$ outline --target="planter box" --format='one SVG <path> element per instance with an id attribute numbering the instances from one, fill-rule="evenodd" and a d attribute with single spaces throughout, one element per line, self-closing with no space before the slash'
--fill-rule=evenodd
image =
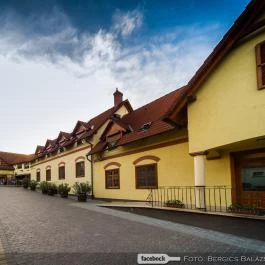
<path id="1" fill-rule="evenodd" d="M 184 205 L 182 204 L 168 203 L 165 204 L 166 207 L 177 208 L 184 208 Z"/>
<path id="2" fill-rule="evenodd" d="M 54 190 L 48 190 L 47 194 L 51 196 L 53 196 L 55 194 Z"/>
<path id="3" fill-rule="evenodd" d="M 251 215 L 256 215 L 258 214 L 258 210 L 254 210 L 253 208 L 253 210 L 241 209 L 232 209 L 227 211 L 230 211 L 228 212 L 240 214 Z"/>
<path id="4" fill-rule="evenodd" d="M 68 198 L 68 193 L 62 193 L 60 194 L 61 198 Z"/>
<path id="5" fill-rule="evenodd" d="M 82 194 L 78 194 L 78 201 L 81 202 L 86 202 L 87 200 L 87 194 L 85 193 L 80 193 Z"/>

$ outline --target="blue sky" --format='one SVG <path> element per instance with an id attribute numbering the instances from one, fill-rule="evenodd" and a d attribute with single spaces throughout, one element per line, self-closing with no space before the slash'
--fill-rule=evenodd
<path id="1" fill-rule="evenodd" d="M 56 138 L 60 130 L 71 132 L 77 120 L 87 120 L 113 105 L 112 94 L 117 86 L 123 92 L 125 98 L 129 98 L 134 109 L 187 83 L 223 35 L 248 4 L 248 0 L 217 0 L 213 1 L 199 0 L 141 0 L 114 1 L 108 0 L 48 0 L 44 1 L 34 0 L 0 0 L 0 62 L 1 82 L 0 91 L 2 96 L 0 112 L 1 117 L 0 150 L 27 153 L 33 153 L 37 144 L 44 144 L 47 138 Z"/>

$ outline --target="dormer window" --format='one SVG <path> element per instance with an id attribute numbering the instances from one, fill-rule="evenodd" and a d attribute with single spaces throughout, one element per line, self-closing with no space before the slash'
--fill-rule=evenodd
<path id="1" fill-rule="evenodd" d="M 258 44 L 256 47 L 256 56 L 257 74 L 257 79 L 258 89 L 264 89 L 265 87 L 265 41 L 262 41 L 264 42 Z"/>
<path id="2" fill-rule="evenodd" d="M 116 113 L 112 115 L 112 118 L 118 120 L 122 119 L 121 118 L 121 115 Z"/>
<path id="3" fill-rule="evenodd" d="M 144 124 L 140 127 L 139 131 L 144 131 L 148 130 L 151 126 L 151 122 L 149 122 Z"/>

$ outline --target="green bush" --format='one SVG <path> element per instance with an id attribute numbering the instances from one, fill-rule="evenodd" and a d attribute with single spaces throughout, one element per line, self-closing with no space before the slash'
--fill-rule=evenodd
<path id="1" fill-rule="evenodd" d="M 25 178 L 22 180 L 22 184 L 23 188 L 28 189 L 29 185 L 30 182 L 28 178 Z"/>
<path id="2" fill-rule="evenodd" d="M 73 190 L 76 195 L 81 194 L 89 194 L 91 191 L 91 187 L 88 182 L 81 183 L 75 182 L 75 184 L 73 186 Z"/>
<path id="3" fill-rule="evenodd" d="M 48 190 L 48 183 L 46 181 L 42 181 L 40 185 L 41 190 L 43 194 L 47 194 Z"/>
<path id="4" fill-rule="evenodd" d="M 166 206 L 169 207 L 184 208 L 185 206 L 183 202 L 179 200 L 167 200 L 166 202 Z"/>
<path id="5" fill-rule="evenodd" d="M 61 196 L 61 197 L 65 198 L 68 197 L 68 193 L 69 193 L 71 189 L 67 183 L 63 183 L 59 185 L 58 188 L 58 192 Z"/>
<path id="6" fill-rule="evenodd" d="M 55 183 L 49 182 L 47 184 L 47 194 L 53 196 L 55 194 L 57 194 L 57 185 Z"/>
<path id="7" fill-rule="evenodd" d="M 29 184 L 30 189 L 33 191 L 37 190 L 36 189 L 37 183 L 35 180 L 31 180 Z"/>

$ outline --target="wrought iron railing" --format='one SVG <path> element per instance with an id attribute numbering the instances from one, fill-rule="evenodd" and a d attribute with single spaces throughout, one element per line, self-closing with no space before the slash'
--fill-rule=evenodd
<path id="1" fill-rule="evenodd" d="M 146 200 L 148 204 L 154 207 L 169 207 L 191 209 L 196 209 L 205 211 L 220 212 L 226 212 L 231 203 L 231 187 L 227 186 L 171 186 L 169 187 L 159 187 L 156 189 L 150 189 L 150 192 Z"/>

